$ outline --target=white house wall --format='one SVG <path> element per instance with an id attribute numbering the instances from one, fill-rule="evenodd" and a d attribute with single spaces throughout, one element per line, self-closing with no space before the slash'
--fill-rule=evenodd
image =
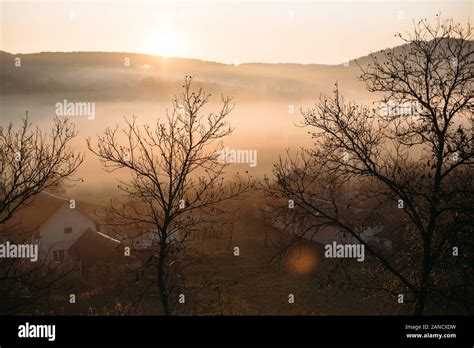
<path id="1" fill-rule="evenodd" d="M 95 223 L 89 218 L 76 209 L 71 209 L 67 203 L 59 208 L 40 228 L 40 248 L 43 253 L 52 253 L 53 250 L 58 250 L 62 249 L 66 250 L 70 248 L 75 241 L 89 228 L 95 231 Z M 65 227 L 72 227 L 72 233 L 65 234 L 64 231 Z"/>

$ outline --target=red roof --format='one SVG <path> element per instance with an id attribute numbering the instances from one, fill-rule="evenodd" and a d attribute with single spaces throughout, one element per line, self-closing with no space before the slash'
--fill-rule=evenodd
<path id="1" fill-rule="evenodd" d="M 123 254 L 122 248 L 120 248 L 121 242 L 102 233 L 88 229 L 74 242 L 74 243 L 68 250 L 68 255 L 74 258 L 80 259 L 86 263 L 91 264 L 95 263 L 98 261 L 106 262 L 117 261 Z"/>

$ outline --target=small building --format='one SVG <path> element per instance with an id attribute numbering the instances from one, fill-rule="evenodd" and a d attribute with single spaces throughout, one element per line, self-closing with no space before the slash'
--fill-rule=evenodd
<path id="1" fill-rule="evenodd" d="M 130 237 L 130 242 L 135 250 L 147 250 L 156 248 L 160 242 L 160 235 L 157 229 L 145 231 L 135 236 Z M 168 232 L 167 240 L 168 245 L 172 245 L 180 241 L 179 229 L 175 228 Z"/>
<path id="2" fill-rule="evenodd" d="M 20 234 L 30 236 L 29 242 L 39 244 L 40 258 L 46 259 L 56 262 L 65 262 L 73 253 L 75 260 L 85 261 L 89 264 L 93 262 L 101 260 L 120 244 L 119 241 L 97 231 L 98 227 L 93 218 L 79 208 L 72 205 L 69 200 L 47 192 L 41 192 L 35 196 L 15 214 L 9 226 Z"/>

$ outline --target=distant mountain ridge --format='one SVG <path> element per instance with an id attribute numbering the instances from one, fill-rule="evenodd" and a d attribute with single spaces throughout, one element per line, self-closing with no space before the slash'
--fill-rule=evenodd
<path id="1" fill-rule="evenodd" d="M 238 66 L 196 59 L 163 57 L 137 53 L 103 52 L 47 52 L 27 54 L 16 54 L 0 51 L 0 95 L 45 94 L 59 96 L 70 96 L 97 100 L 124 99 L 142 99 L 167 100 L 175 94 L 185 75 L 193 75 L 198 83 L 212 93 L 231 95 L 241 100 L 259 101 L 263 99 L 296 100 L 316 97 L 321 93 L 330 93 L 336 80 L 349 97 L 360 97 L 361 93 L 367 94 L 362 83 L 358 79 L 360 70 L 355 61 L 364 66 L 370 62 L 369 55 L 349 61 L 347 67 L 343 64 L 333 65 L 287 63 L 245 63 Z M 385 50 L 396 52 L 407 45 L 403 45 L 372 53 L 378 58 L 382 57 Z M 21 67 L 15 66 L 15 58 L 21 58 Z"/>

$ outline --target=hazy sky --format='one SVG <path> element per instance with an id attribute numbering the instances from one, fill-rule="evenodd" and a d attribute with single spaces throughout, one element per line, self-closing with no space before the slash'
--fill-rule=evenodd
<path id="1" fill-rule="evenodd" d="M 465 23 L 472 17 L 473 11 L 472 1 L 335 1 L 308 1 L 304 2 L 284 1 L 276 2 L 238 1 L 124 1 L 87 1 L 25 2 L 1 0 L 1 36 L 0 49 L 14 53 L 24 53 L 44 51 L 106 51 L 135 52 L 195 58 L 228 63 L 237 62 L 285 62 L 338 64 L 347 59 L 356 58 L 374 51 L 401 44 L 394 36 L 395 32 L 409 30 L 412 18 L 433 17 L 438 12 Z"/>

